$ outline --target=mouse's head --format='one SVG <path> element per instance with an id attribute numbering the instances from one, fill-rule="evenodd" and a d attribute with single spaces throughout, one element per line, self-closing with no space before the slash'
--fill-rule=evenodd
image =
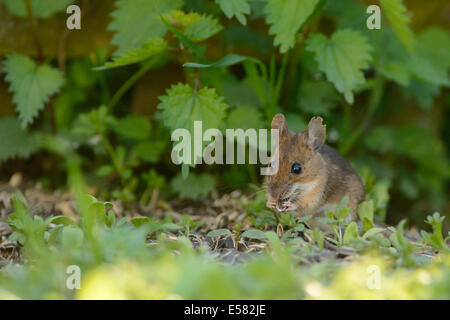
<path id="1" fill-rule="evenodd" d="M 267 176 L 267 195 L 268 199 L 267 206 L 278 211 L 291 211 L 297 209 L 296 203 L 298 199 L 304 196 L 316 186 L 321 180 L 325 172 L 324 164 L 318 153 L 319 148 L 323 145 L 326 133 L 326 126 L 322 124 L 323 119 L 319 117 L 313 117 L 310 121 L 305 131 L 298 133 L 291 132 L 288 129 L 285 117 L 281 114 L 276 114 L 272 121 L 272 129 L 278 129 L 279 133 L 278 156 L 279 156 L 278 167 L 275 174 Z M 271 166 L 276 165 L 276 162 L 272 162 Z"/>

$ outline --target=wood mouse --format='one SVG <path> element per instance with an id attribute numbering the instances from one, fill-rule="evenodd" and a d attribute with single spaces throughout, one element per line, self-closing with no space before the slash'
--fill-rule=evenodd
<path id="1" fill-rule="evenodd" d="M 347 196 L 349 200 L 347 204 L 351 211 L 346 218 L 347 223 L 357 219 L 357 208 L 359 203 L 364 200 L 365 194 L 363 183 L 348 161 L 334 149 L 324 143 L 326 134 L 326 126 L 322 124 L 323 118 L 314 116 L 310 121 L 305 131 L 298 133 L 291 132 L 287 126 L 286 120 L 283 114 L 276 114 L 272 120 L 271 127 L 279 130 L 279 143 L 277 147 L 279 153 L 278 169 L 275 174 L 267 176 L 267 207 L 280 212 L 284 211 L 297 212 L 300 216 L 313 215 L 307 224 L 310 228 L 318 228 L 327 233 L 332 232 L 331 227 L 326 224 L 318 222 L 315 218 L 322 216 L 329 210 L 333 210 L 343 197 Z M 271 166 L 277 165 L 273 162 Z"/>

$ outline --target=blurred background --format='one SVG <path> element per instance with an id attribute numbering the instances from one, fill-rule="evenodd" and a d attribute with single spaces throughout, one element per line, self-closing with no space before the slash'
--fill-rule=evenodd
<path id="1" fill-rule="evenodd" d="M 100 70 L 92 69 L 104 65 L 123 43 L 118 34 L 128 27 L 128 32 L 140 33 L 139 16 L 118 26 L 120 18 L 115 1 L 61 1 L 80 5 L 82 11 L 81 30 L 67 30 L 66 25 L 67 14 L 59 8 L 36 8 L 32 19 L 16 1 L 0 0 L 0 180 L 7 183 L 13 174 L 20 172 L 26 180 L 38 183 L 46 190 L 66 190 L 67 172 L 60 155 L 68 150 L 80 156 L 84 173 L 93 194 L 104 199 L 117 199 L 126 204 L 147 204 L 157 199 L 176 200 L 190 205 L 209 195 L 228 193 L 238 188 L 251 195 L 264 182 L 256 165 L 196 166 L 184 180 L 180 168 L 170 161 L 170 132 L 159 105 L 171 86 L 181 82 L 197 88 L 212 87 L 228 106 L 220 124 L 221 128 L 267 128 L 273 115 L 282 111 L 286 116 L 291 130 L 301 131 L 312 116 L 321 115 L 328 127 L 327 142 L 347 157 L 357 169 L 367 186 L 377 180 L 380 194 L 386 201 L 386 209 L 377 218 L 393 225 L 406 217 L 413 225 L 424 227 L 424 218 L 435 211 L 447 216 L 450 211 L 449 192 L 450 98 L 449 94 L 450 46 L 450 3 L 445 0 L 405 0 L 411 30 L 401 28 L 386 19 L 383 9 L 381 30 L 368 30 L 366 7 L 374 1 L 341 0 L 325 2 L 322 10 L 312 18 L 296 37 L 295 45 L 282 55 L 269 30 L 263 1 L 249 1 L 251 14 L 229 19 L 223 14 L 218 2 L 205 0 L 185 0 L 182 5 L 184 11 L 213 16 L 216 23 L 208 26 L 210 34 L 191 43 L 173 32 L 163 35 L 169 46 L 149 63 L 144 62 Z M 320 70 L 313 52 L 306 50 L 306 41 L 310 34 L 320 32 L 328 36 L 343 28 L 350 28 L 363 34 L 372 48 L 370 63 L 364 71 L 365 82 L 354 90 L 354 103 L 349 103 Z M 48 65 L 64 79 L 42 106 L 33 106 L 34 110 L 23 110 L 25 98 L 15 97 L 18 89 L 8 72 L 12 67 L 11 56 L 26 58 L 19 65 Z M 257 58 L 266 66 L 268 76 L 264 76 L 255 63 L 248 61 L 223 68 L 192 69 L 181 66 L 187 62 L 198 62 L 197 49 L 212 62 L 230 53 Z M 173 14 L 164 17 L 178 30 L 188 26 L 192 17 Z M 31 107 L 34 96 L 27 101 Z"/>

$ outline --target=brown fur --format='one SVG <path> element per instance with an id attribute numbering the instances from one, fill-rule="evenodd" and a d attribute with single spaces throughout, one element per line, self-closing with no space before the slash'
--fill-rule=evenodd
<path id="1" fill-rule="evenodd" d="M 357 206 L 364 198 L 364 188 L 360 178 L 347 160 L 331 147 L 323 144 L 325 139 L 326 131 L 326 126 L 322 124 L 322 118 L 318 117 L 312 118 L 304 132 L 295 133 L 288 130 L 285 118 L 282 114 L 277 114 L 272 121 L 272 129 L 279 129 L 279 165 L 277 173 L 267 177 L 267 207 L 281 211 L 296 211 L 302 216 L 311 214 L 315 218 L 334 206 L 345 196 L 349 197 L 348 206 L 352 209 L 347 219 L 351 221 L 357 219 Z M 324 231 L 330 231 L 330 227 L 311 219 L 308 224 L 312 227 L 317 227 Z M 291 173 L 291 165 L 296 162 L 302 166 L 302 172 L 297 175 Z"/>

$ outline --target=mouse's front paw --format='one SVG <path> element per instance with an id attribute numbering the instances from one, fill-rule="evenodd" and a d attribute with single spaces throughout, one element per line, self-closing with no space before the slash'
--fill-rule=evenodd
<path id="1" fill-rule="evenodd" d="M 266 202 L 266 206 L 271 209 L 275 210 L 277 205 L 277 202 L 274 200 L 269 200 Z"/>

